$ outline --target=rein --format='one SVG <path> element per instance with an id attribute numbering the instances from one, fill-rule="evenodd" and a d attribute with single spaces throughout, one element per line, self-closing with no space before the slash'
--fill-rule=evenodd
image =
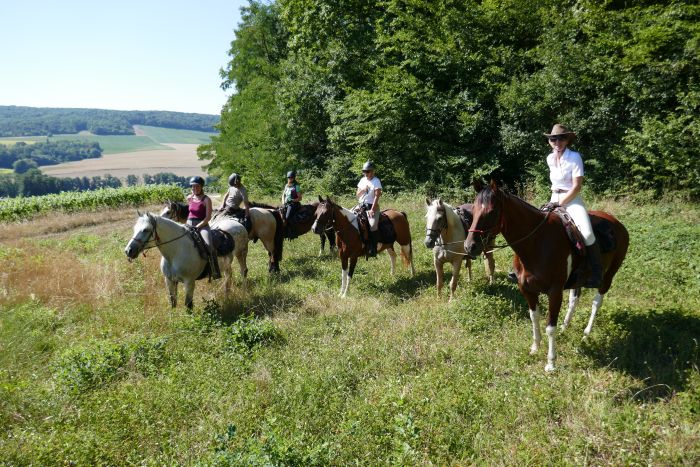
<path id="1" fill-rule="evenodd" d="M 146 250 L 161 246 L 175 241 L 186 236 L 190 232 L 186 231 L 181 235 L 172 239 L 168 240 L 164 242 L 160 242 L 160 238 L 158 234 L 156 229 L 156 225 L 155 221 L 150 221 L 153 227 L 153 230 L 149 236 L 147 240 L 143 241 L 133 236 L 130 240 L 139 244 L 143 245 L 142 250 L 142 254 L 146 257 L 145 252 Z M 153 240 L 155 241 L 155 245 L 146 245 Z"/>

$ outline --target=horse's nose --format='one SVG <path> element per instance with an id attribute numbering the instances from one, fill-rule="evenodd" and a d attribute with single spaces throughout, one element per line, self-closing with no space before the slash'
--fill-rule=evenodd
<path id="1" fill-rule="evenodd" d="M 424 245 L 428 248 L 431 248 L 435 245 L 434 240 L 427 236 L 426 237 L 424 241 Z"/>
<path id="2" fill-rule="evenodd" d="M 311 228 L 312 232 L 316 234 L 320 234 L 321 232 L 318 231 L 318 228 L 317 221 L 314 221 L 314 222 Z"/>

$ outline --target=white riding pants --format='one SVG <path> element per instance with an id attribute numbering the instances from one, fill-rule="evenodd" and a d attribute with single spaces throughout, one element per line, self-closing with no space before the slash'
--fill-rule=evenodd
<path id="1" fill-rule="evenodd" d="M 566 205 L 563 206 L 571 217 L 583 236 L 585 245 L 588 246 L 592 245 L 596 241 L 587 210 L 580 196 L 579 195 Z M 551 202 L 559 203 L 559 198 L 566 193 L 560 193 L 552 192 Z"/>

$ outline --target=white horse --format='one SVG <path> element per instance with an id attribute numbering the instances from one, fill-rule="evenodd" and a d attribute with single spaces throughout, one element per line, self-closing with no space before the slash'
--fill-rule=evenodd
<path id="1" fill-rule="evenodd" d="M 207 259 L 201 257 L 186 227 L 166 218 L 147 213 L 138 218 L 133 229 L 133 235 L 126 246 L 124 251 L 130 261 L 134 259 L 145 249 L 157 247 L 162 255 L 161 268 L 169 294 L 171 305 L 174 309 L 177 303 L 177 284 L 183 282 L 185 290 L 185 303 L 188 308 L 192 308 L 195 281 L 199 279 L 208 263 Z M 246 230 L 240 223 L 230 220 L 224 220 L 212 226 L 228 233 L 234 238 L 234 249 L 230 254 L 218 257 L 219 267 L 224 276 L 225 284 L 225 294 L 229 296 L 231 285 L 231 265 L 234 255 L 238 260 L 244 289 L 246 285 L 247 268 L 246 264 L 248 244 L 248 238 Z"/>
<path id="2" fill-rule="evenodd" d="M 452 206 L 444 202 L 439 198 L 432 201 L 426 198 L 427 211 L 426 216 L 426 237 L 424 241 L 425 246 L 433 249 L 434 266 L 436 271 L 436 281 L 437 295 L 439 296 L 443 286 L 444 264 L 449 262 L 452 266 L 452 278 L 450 282 L 450 300 L 453 299 L 459 278 L 462 261 L 466 263 L 468 274 L 468 279 L 471 283 L 472 277 L 471 260 L 464 249 L 464 242 L 466 235 L 462 221 Z M 492 252 L 484 253 L 486 260 L 484 264 L 486 272 L 489 278 L 489 283 L 493 284 L 495 266 Z M 471 205 L 463 205 L 459 207 L 471 213 Z"/>

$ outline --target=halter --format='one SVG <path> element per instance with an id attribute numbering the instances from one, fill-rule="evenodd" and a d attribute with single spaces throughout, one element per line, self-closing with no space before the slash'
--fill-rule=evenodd
<path id="1" fill-rule="evenodd" d="M 338 206 L 334 204 L 329 204 L 326 200 L 319 204 L 325 204 L 330 207 L 331 211 L 330 216 L 330 221 L 331 227 L 328 227 L 328 221 L 325 222 L 323 226 L 322 225 L 323 230 L 327 230 L 334 229 L 336 233 L 340 233 L 350 228 L 354 229 L 354 227 L 348 219 L 350 226 L 342 229 L 339 229 L 336 227 L 335 212 L 337 210 Z"/>

